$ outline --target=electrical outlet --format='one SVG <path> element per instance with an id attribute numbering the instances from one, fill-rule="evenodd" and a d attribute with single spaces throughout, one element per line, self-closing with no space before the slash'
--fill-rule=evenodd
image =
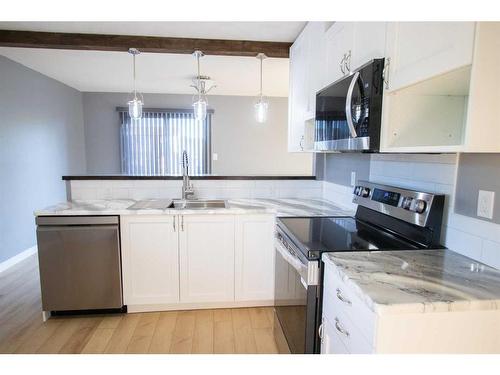
<path id="1" fill-rule="evenodd" d="M 356 183 L 356 173 L 355 171 L 351 171 L 351 179 L 350 183 L 351 187 L 354 187 Z"/>
<path id="2" fill-rule="evenodd" d="M 477 216 L 489 219 L 492 219 L 493 217 L 494 202 L 495 192 L 489 191 L 479 190 L 478 199 L 477 212 Z"/>

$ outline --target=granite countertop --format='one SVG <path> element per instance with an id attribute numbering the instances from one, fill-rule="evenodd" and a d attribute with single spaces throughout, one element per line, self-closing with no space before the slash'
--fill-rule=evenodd
<path id="1" fill-rule="evenodd" d="M 377 313 L 419 313 L 476 310 L 493 310 L 500 309 L 500 271 L 449 250 L 410 250 L 406 251 L 385 251 L 337 253 L 325 253 L 322 258 L 325 263 L 333 265 L 334 270 L 356 293 L 367 305 L 370 309 Z"/>
<path id="2" fill-rule="evenodd" d="M 164 209 L 145 209 L 131 210 L 127 209 L 138 201 L 133 200 L 94 200 L 84 201 L 76 200 L 69 202 L 64 202 L 33 212 L 37 216 L 45 216 L 86 215 L 126 215 L 149 214 L 246 214 L 273 213 L 279 217 L 294 216 L 349 216 L 354 214 L 353 211 L 335 205 L 327 201 L 319 199 L 299 199 L 292 198 L 288 199 L 228 199 L 228 208 L 208 209 Z"/>

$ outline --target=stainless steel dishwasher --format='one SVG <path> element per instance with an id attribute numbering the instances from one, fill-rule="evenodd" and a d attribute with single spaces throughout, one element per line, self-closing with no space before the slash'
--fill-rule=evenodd
<path id="1" fill-rule="evenodd" d="M 53 312 L 83 310 L 98 310 L 121 309 L 123 305 L 121 275 L 120 243 L 119 236 L 119 216 L 38 216 L 36 220 L 39 264 L 42 300 L 42 309 L 46 312 Z"/>

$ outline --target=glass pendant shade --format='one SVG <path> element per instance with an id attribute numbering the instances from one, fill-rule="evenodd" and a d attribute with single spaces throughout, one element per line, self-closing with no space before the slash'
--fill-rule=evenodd
<path id="1" fill-rule="evenodd" d="M 136 97 L 134 97 L 134 99 L 129 101 L 128 104 L 128 109 L 129 115 L 133 120 L 137 120 L 141 118 L 142 117 L 143 101 Z"/>
<path id="2" fill-rule="evenodd" d="M 129 115 L 132 120 L 137 120 L 142 118 L 143 108 L 144 102 L 142 94 L 138 93 L 136 89 L 136 55 L 140 54 L 140 51 L 134 48 L 130 48 L 128 52 L 133 56 L 133 99 L 128 102 L 128 111 Z"/>
<path id="3" fill-rule="evenodd" d="M 267 121 L 268 105 L 267 101 L 265 101 L 265 99 L 261 97 L 254 106 L 255 114 L 255 118 L 258 123 L 264 123 Z"/>
<path id="4" fill-rule="evenodd" d="M 198 98 L 198 100 L 193 103 L 193 107 L 195 119 L 197 121 L 205 121 L 207 113 L 207 104 L 206 100 L 202 98 Z"/>
<path id="5" fill-rule="evenodd" d="M 267 121 L 268 103 L 266 99 L 263 95 L 263 60 L 267 57 L 263 53 L 259 53 L 256 58 L 260 60 L 260 90 L 258 98 L 257 96 L 257 101 L 254 106 L 255 118 L 258 123 L 264 123 Z"/>

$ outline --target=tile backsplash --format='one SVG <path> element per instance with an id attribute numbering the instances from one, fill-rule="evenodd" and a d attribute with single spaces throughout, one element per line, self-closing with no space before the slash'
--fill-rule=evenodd
<path id="1" fill-rule="evenodd" d="M 196 198 L 221 198 L 225 199 L 246 198 L 317 198 L 322 196 L 322 181 L 310 180 L 192 180 Z M 71 180 L 71 199 L 80 200 L 109 199 L 133 199 L 166 198 L 177 199 L 181 197 L 182 181 L 178 180 Z"/>
<path id="2" fill-rule="evenodd" d="M 454 212 L 454 200 L 456 179 L 458 163 L 458 156 L 454 154 L 422 155 L 381 154 L 371 155 L 370 180 L 374 182 L 379 182 L 404 187 L 445 194 L 446 200 L 442 232 L 442 244 L 457 252 L 483 262 L 496 268 L 500 268 L 500 225 L 471 217 L 458 214 Z"/>

